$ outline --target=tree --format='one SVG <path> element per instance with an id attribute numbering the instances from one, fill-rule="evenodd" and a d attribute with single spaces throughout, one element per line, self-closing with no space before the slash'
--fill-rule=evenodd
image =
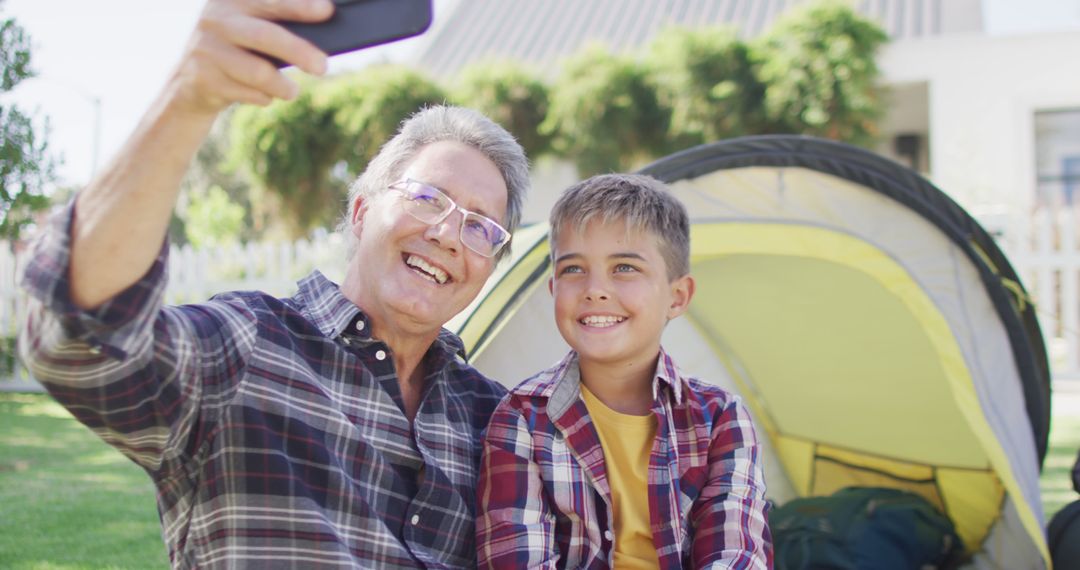
<path id="1" fill-rule="evenodd" d="M 55 163 L 49 153 L 46 137 L 47 123 L 42 129 L 35 126 L 33 118 L 13 105 L 0 105 L 0 197 L 0 239 L 8 240 L 12 245 L 18 240 L 24 228 L 32 223 L 35 213 L 46 208 L 50 204 L 44 191 L 46 186 L 54 180 Z M 18 84 L 34 75 L 31 65 L 31 45 L 29 36 L 13 19 L 7 18 L 0 23 L 0 94 L 9 92 Z"/>
<path id="2" fill-rule="evenodd" d="M 335 182 L 330 171 L 339 158 L 342 138 L 332 109 L 317 104 L 314 86 L 311 82 L 302 81 L 299 95 L 291 101 L 278 101 L 266 107 L 239 107 L 230 121 L 229 136 L 232 146 L 229 152 L 227 169 L 239 173 L 252 182 L 251 202 L 256 220 L 272 219 L 278 223 L 287 237 L 296 238 L 304 235 L 313 228 L 331 224 L 341 205 L 341 184 Z"/>
<path id="3" fill-rule="evenodd" d="M 185 227 L 187 236 L 191 244 L 197 248 L 232 243 L 236 241 L 241 231 L 244 218 L 244 208 L 231 200 L 229 196 L 220 186 L 213 185 L 204 189 L 195 190 L 190 194 Z"/>
<path id="4" fill-rule="evenodd" d="M 230 126 L 229 168 L 241 170 L 253 184 L 251 200 L 257 218 L 276 218 L 289 238 L 298 238 L 317 228 L 332 228 L 344 210 L 346 190 L 350 182 L 363 170 L 382 144 L 397 131 L 402 120 L 424 106 L 445 102 L 446 96 L 442 89 L 417 72 L 398 66 L 380 66 L 319 83 L 303 80 L 300 94 L 292 101 L 277 102 L 265 108 L 243 107 L 236 112 Z"/>
<path id="5" fill-rule="evenodd" d="M 382 65 L 366 69 L 362 73 L 345 75 L 327 84 L 320 94 L 325 105 L 333 110 L 335 119 L 343 138 L 340 158 L 345 166 L 345 172 L 350 180 L 361 173 L 383 144 L 396 134 L 405 119 L 425 107 L 445 103 L 448 97 L 444 89 L 420 72 L 400 65 Z"/>
<path id="6" fill-rule="evenodd" d="M 244 168 L 228 168 L 229 150 L 232 146 L 230 124 L 237 107 L 230 107 L 218 119 L 197 152 L 181 184 L 182 193 L 169 228 L 169 239 L 172 244 L 182 245 L 193 241 L 189 236 L 188 219 L 192 217 L 190 208 L 195 202 L 199 193 L 205 194 L 214 186 L 224 192 L 229 202 L 239 207 L 243 214 L 235 235 L 229 236 L 231 240 L 243 242 L 259 240 L 267 229 L 267 209 L 261 208 L 262 217 L 255 217 L 251 189 L 253 185 Z"/>
<path id="7" fill-rule="evenodd" d="M 667 152 L 672 152 L 708 142 L 755 133 L 761 129 L 765 86 L 757 77 L 756 63 L 748 46 L 737 38 L 733 30 L 726 28 L 709 28 L 693 30 L 678 28 L 669 28 L 659 33 L 647 49 L 645 63 L 656 85 L 660 103 L 671 110 Z"/>
<path id="8" fill-rule="evenodd" d="M 748 43 L 724 29 L 666 30 L 642 53 L 615 55 L 600 45 L 587 46 L 563 63 L 562 72 L 550 86 L 510 62 L 480 64 L 467 69 L 453 89 L 456 101 L 483 111 L 516 135 L 532 158 L 549 152 L 575 163 L 580 176 L 633 169 L 664 154 L 706 142 L 748 134 L 803 133 L 865 145 L 873 142 L 883 110 L 874 55 L 887 38 L 880 28 L 840 3 L 826 2 L 791 11 L 764 36 Z M 399 66 L 380 66 L 318 82 L 304 82 L 300 96 L 294 101 L 276 103 L 265 109 L 245 108 L 236 113 L 224 143 L 237 180 L 249 180 L 256 228 L 263 219 L 278 219 L 291 238 L 303 235 L 315 227 L 331 227 L 343 210 L 345 189 L 407 116 L 426 105 L 445 102 L 447 92 L 420 72 Z M 233 201 L 245 205 L 245 199 L 214 175 L 210 183 L 220 185 Z"/>
<path id="9" fill-rule="evenodd" d="M 566 61 L 562 72 L 551 89 L 551 100 L 547 117 L 541 127 L 541 132 L 554 135 L 553 145 L 559 155 L 575 163 L 581 177 L 599 173 L 630 170 L 642 161 L 653 158 L 663 152 L 671 113 L 658 102 L 656 91 L 643 66 L 633 56 L 616 56 L 602 46 L 595 44 L 587 47 Z"/>
<path id="10" fill-rule="evenodd" d="M 540 126 L 548 112 L 549 102 L 548 88 L 541 80 L 516 63 L 510 61 L 482 62 L 470 66 L 463 71 L 460 82 L 454 92 L 454 98 L 457 103 L 477 110 L 501 125 L 517 138 L 529 157 L 534 159 L 551 151 L 551 134 L 540 132 Z"/>
<path id="11" fill-rule="evenodd" d="M 761 64 L 760 78 L 767 86 L 765 98 L 766 131 L 808 134 L 863 145 L 871 144 L 878 133 L 876 124 L 883 112 L 877 79 L 879 75 L 875 60 L 876 51 L 889 39 L 883 30 L 873 22 L 862 18 L 845 5 L 835 2 L 822 2 L 795 9 L 779 21 L 755 44 Z"/>

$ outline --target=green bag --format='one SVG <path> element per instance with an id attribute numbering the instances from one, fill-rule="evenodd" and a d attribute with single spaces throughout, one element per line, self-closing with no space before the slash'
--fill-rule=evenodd
<path id="1" fill-rule="evenodd" d="M 931 568 L 955 568 L 963 561 L 964 547 L 951 521 L 920 496 L 901 490 L 886 488 L 852 487 L 840 490 L 830 496 L 795 499 L 771 511 L 769 518 L 774 541 L 775 565 L 776 570 L 923 570 Z"/>

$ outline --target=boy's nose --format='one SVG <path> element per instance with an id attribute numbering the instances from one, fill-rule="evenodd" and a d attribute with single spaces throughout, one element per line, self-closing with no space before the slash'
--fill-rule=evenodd
<path id="1" fill-rule="evenodd" d="M 589 285 L 586 291 L 586 299 L 592 301 L 603 301 L 609 299 L 609 293 L 602 283 L 597 280 L 590 280 Z"/>

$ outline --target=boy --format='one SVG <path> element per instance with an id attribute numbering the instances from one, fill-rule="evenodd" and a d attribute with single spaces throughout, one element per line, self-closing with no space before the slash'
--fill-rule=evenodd
<path id="1" fill-rule="evenodd" d="M 689 224 L 686 210 L 659 181 L 645 176 L 612 174 L 593 177 L 567 189 L 550 213 L 553 273 L 548 286 L 554 297 L 557 326 L 572 350 L 559 364 L 524 381 L 502 401 L 492 417 L 485 440 L 478 493 L 477 543 L 480 567 L 497 568 L 764 568 L 771 567 L 771 539 L 766 520 L 765 490 L 756 437 L 749 415 L 739 399 L 716 387 L 683 376 L 659 344 L 666 322 L 684 313 L 695 290 L 689 271 Z"/>

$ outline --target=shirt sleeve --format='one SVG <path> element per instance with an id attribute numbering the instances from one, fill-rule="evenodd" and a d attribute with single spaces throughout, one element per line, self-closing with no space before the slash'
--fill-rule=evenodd
<path id="1" fill-rule="evenodd" d="M 94 310 L 79 310 L 69 295 L 70 232 L 74 211 L 74 201 L 53 217 L 35 242 L 21 282 L 29 297 L 26 317 L 20 330 L 20 358 L 37 380 L 82 423 L 153 475 L 163 476 L 170 467 L 176 467 L 193 447 L 193 439 L 213 418 L 216 409 L 201 406 L 206 401 L 220 403 L 226 399 L 253 343 L 255 326 L 250 312 L 228 303 L 162 308 L 166 280 L 167 244 L 163 248 L 147 273 L 137 282 Z"/>
<path id="2" fill-rule="evenodd" d="M 479 568 L 555 568 L 559 555 L 555 540 L 555 518 L 547 502 L 538 463 L 534 460 L 532 438 L 527 422 L 521 412 L 512 405 L 513 396 L 509 396 L 500 403 L 493 415 L 484 440 L 482 461 L 478 485 L 477 538 Z"/>
<path id="3" fill-rule="evenodd" d="M 694 531 L 691 550 L 694 568 L 706 568 L 769 569 L 773 563 L 772 539 L 767 522 L 768 503 L 765 498 L 765 485 L 760 455 L 761 451 L 749 413 L 738 398 L 733 398 L 721 410 L 713 423 L 708 459 L 708 480 L 690 514 Z"/>

